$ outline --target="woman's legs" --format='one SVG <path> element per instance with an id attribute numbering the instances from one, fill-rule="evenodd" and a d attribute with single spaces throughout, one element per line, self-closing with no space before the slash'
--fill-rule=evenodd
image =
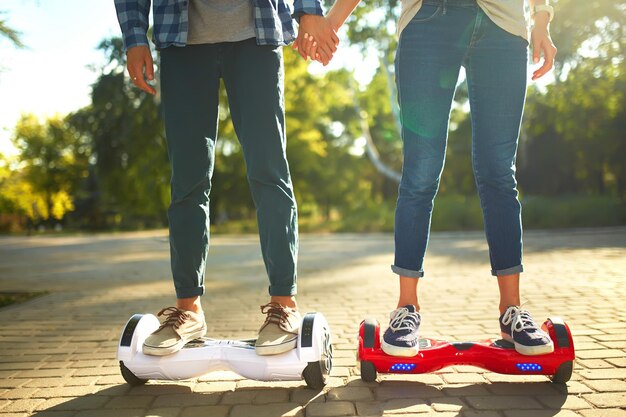
<path id="1" fill-rule="evenodd" d="M 401 117 L 404 160 L 395 217 L 395 257 L 392 271 L 399 275 L 400 291 L 397 308 L 391 315 L 390 324 L 383 337 L 382 349 L 388 354 L 398 356 L 414 356 L 418 351 L 418 331 L 421 320 L 417 293 L 418 279 L 424 275 L 423 263 L 429 235 L 432 210 L 444 164 L 449 117 L 459 71 L 467 49 L 467 32 L 472 27 L 477 8 L 475 2 L 469 0 L 458 7 L 450 7 L 444 14 L 443 3 L 425 1 L 416 16 L 402 32 L 396 59 L 396 78 Z"/>
<path id="2" fill-rule="evenodd" d="M 479 11 L 476 18 L 476 29 L 471 37 L 469 52 L 464 64 L 466 68 L 471 111 L 473 140 L 472 159 L 476 183 L 481 202 L 491 264 L 492 275 L 497 276 L 500 293 L 500 326 L 503 337 L 512 341 L 519 353 L 532 355 L 549 353 L 553 351 L 553 344 L 548 335 L 539 328 L 528 312 L 520 309 L 520 274 L 523 270 L 522 261 L 522 236 L 521 207 L 516 186 L 515 163 L 519 133 L 525 98 L 527 75 L 527 41 L 505 31 L 493 23 L 483 12 Z"/>
<path id="3" fill-rule="evenodd" d="M 467 26 L 471 24 L 477 6 L 449 8 L 446 14 L 442 15 L 442 6 L 426 2 L 402 33 L 396 57 L 396 79 L 402 127 L 403 153 L 403 168 L 396 209 L 395 224 L 395 257 L 392 271 L 404 278 L 418 278 L 423 276 L 423 261 L 428 241 L 433 204 L 444 164 L 449 117 L 459 71 L 466 51 L 463 41 Z"/>

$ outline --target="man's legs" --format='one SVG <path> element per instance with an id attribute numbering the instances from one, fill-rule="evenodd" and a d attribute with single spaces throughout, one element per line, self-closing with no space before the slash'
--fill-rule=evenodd
<path id="1" fill-rule="evenodd" d="M 204 335 L 206 328 L 199 297 L 204 293 L 204 273 L 209 244 L 209 195 L 214 163 L 214 152 L 217 130 L 219 82 L 218 49 L 215 45 L 194 45 L 182 48 L 170 47 L 161 51 L 161 84 L 163 111 L 171 170 L 171 203 L 168 213 L 170 232 L 171 267 L 176 291 L 178 310 L 171 308 L 162 310 L 159 314 L 167 317 L 162 327 L 147 339 L 144 345 L 144 353 L 159 355 L 170 354 L 180 349 L 187 341 Z"/>
<path id="2" fill-rule="evenodd" d="M 255 39 L 249 39 L 244 41 L 224 44 L 224 58 L 222 62 L 222 73 L 228 96 L 232 121 L 243 151 L 251 193 L 256 207 L 262 253 L 270 283 L 269 290 L 271 304 L 264 309 L 268 317 L 257 342 L 257 353 L 262 354 L 280 353 L 295 346 L 300 319 L 296 311 L 296 268 L 298 245 L 297 210 L 286 155 L 286 143 L 283 88 L 284 78 L 282 47 L 258 46 Z M 282 318 L 286 317 L 287 323 L 282 330 L 275 326 Z M 265 337 L 272 329 L 276 330 L 269 339 Z"/>

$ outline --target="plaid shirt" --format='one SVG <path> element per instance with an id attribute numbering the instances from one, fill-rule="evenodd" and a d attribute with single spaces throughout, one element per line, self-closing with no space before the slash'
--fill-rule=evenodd
<path id="1" fill-rule="evenodd" d="M 262 45 L 287 45 L 296 39 L 295 30 L 290 6 L 283 0 L 252 0 L 257 44 Z M 153 40 L 158 50 L 170 46 L 186 46 L 188 31 L 188 5 L 190 0 L 153 0 L 153 13 L 154 27 Z M 148 45 L 147 32 L 149 25 L 150 0 L 114 0 L 118 19 L 123 35 L 125 48 L 141 45 Z M 323 15 L 321 0 L 295 0 L 293 16 L 297 18 L 304 14 Z"/>

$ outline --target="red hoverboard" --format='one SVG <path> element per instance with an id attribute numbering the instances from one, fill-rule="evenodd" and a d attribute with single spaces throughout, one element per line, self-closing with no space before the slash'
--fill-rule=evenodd
<path id="1" fill-rule="evenodd" d="M 547 375 L 555 384 L 568 382 L 572 374 L 575 352 L 571 333 L 566 323 L 561 318 L 555 317 L 546 319 L 544 326 L 554 344 L 554 352 L 543 355 L 528 356 L 517 353 L 512 343 L 504 340 L 473 342 L 450 342 L 425 338 L 420 339 L 419 353 L 412 357 L 397 357 L 386 354 L 381 348 L 380 324 L 374 319 L 366 319 L 360 324 L 358 354 L 360 362 L 362 380 L 369 382 L 375 381 L 378 373 L 416 374 L 432 372 L 449 366 L 462 365 L 471 365 L 501 374 L 532 375 Z"/>

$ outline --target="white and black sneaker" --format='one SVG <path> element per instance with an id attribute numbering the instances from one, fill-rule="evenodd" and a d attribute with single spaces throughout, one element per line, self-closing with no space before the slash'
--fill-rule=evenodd
<path id="1" fill-rule="evenodd" d="M 499 320 L 502 336 L 506 340 L 513 343 L 517 352 L 524 355 L 540 355 L 552 353 L 554 350 L 554 345 L 548 334 L 539 327 L 532 318 L 529 312 L 525 310 L 521 310 L 519 306 L 511 306 L 500 316 Z"/>
<path id="2" fill-rule="evenodd" d="M 383 335 L 382 350 L 390 356 L 409 357 L 417 355 L 419 351 L 419 327 L 421 323 L 421 317 L 414 305 L 407 305 L 394 310 L 390 315 L 390 321 L 389 326 Z"/>

